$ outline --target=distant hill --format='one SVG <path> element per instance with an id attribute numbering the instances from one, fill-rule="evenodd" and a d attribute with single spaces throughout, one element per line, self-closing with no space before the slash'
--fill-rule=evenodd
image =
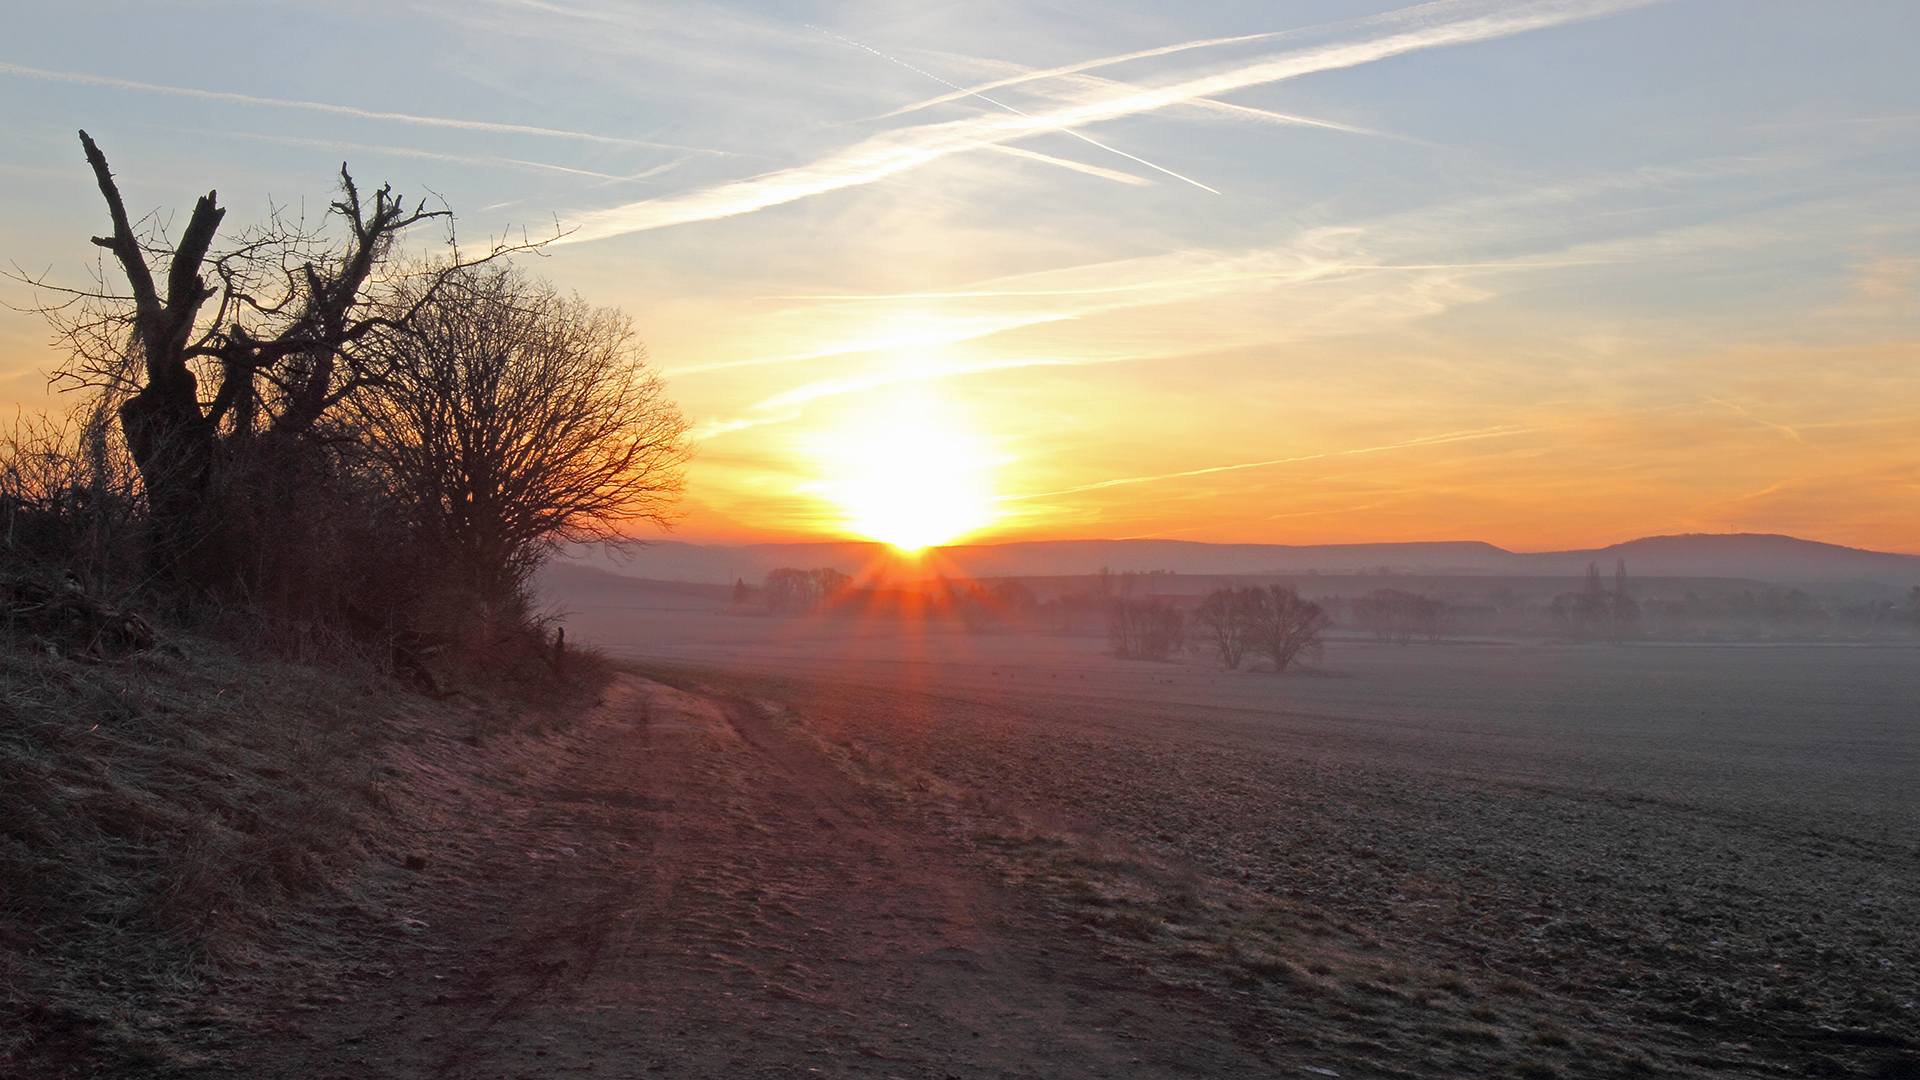
<path id="1" fill-rule="evenodd" d="M 757 584 L 772 568 L 829 566 L 864 579 L 873 575 L 895 580 L 914 580 L 942 574 L 952 577 L 1020 577 L 1159 570 L 1198 575 L 1389 572 L 1428 575 L 1566 576 L 1583 574 L 1591 562 L 1610 575 L 1617 560 L 1625 559 L 1630 576 L 1745 578 L 1778 583 L 1816 583 L 1869 580 L 1904 590 L 1920 583 L 1920 556 L 1871 551 L 1771 534 L 1690 534 L 1644 538 L 1592 550 L 1518 553 L 1475 541 L 1330 545 L 1215 544 L 1173 540 L 1081 540 L 957 546 L 935 549 L 924 564 L 908 562 L 886 545 L 874 543 L 814 543 L 725 546 L 666 541 L 652 543 L 628 556 L 586 555 L 579 562 L 634 578 L 724 584 L 740 579 Z"/>
<path id="2" fill-rule="evenodd" d="M 1911 580 L 1908 584 L 1920 584 L 1920 556 L 1870 551 L 1773 534 L 1686 534 L 1643 538 L 1596 550 L 1520 555 L 1515 557 L 1551 566 L 1558 572 L 1584 568 L 1586 561 L 1598 561 L 1604 570 L 1610 570 L 1616 559 L 1626 559 L 1630 571 L 1644 576 L 1736 576 L 1778 581 Z"/>

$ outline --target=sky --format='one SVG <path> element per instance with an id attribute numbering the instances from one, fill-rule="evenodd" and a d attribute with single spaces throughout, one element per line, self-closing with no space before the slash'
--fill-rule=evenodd
<path id="1" fill-rule="evenodd" d="M 10 122 L 0 149 L 0 266 L 70 284 L 87 283 L 107 219 L 74 132 L 87 129 L 110 159 L 130 208 L 183 223 L 195 197 L 217 188 L 232 231 L 285 207 L 320 215 L 340 170 L 452 208 L 462 244 L 557 237 L 527 268 L 592 302 L 625 310 L 699 440 L 676 537 L 705 542 L 873 537 L 902 543 L 1130 537 L 1283 544 L 1478 539 L 1516 550 L 1580 548 L 1683 532 L 1766 532 L 1920 554 L 1920 4 L 1896 0 L 1452 0 L 1415 6 L 1341 0 L 715 4 L 594 0 L 328 2 L 1 3 L 0 104 Z M 0 400 L 38 411 L 72 404 L 46 387 L 61 360 L 24 284 L 0 284 Z"/>

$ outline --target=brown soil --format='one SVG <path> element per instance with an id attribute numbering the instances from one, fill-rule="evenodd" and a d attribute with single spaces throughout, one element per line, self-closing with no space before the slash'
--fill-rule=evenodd
<path id="1" fill-rule="evenodd" d="M 1815 833 L 1786 844 L 1785 824 L 1641 798 L 1356 766 L 1183 737 L 1160 718 L 1134 732 L 1120 703 L 1087 713 L 1084 695 L 933 693 L 806 679 L 666 671 L 621 682 L 603 706 L 558 738 L 488 740 L 479 749 L 432 738 L 412 750 L 413 791 L 394 793 L 396 816 L 418 830 L 410 870 L 393 867 L 354 904 L 305 916 L 306 963 L 237 988 L 259 1006 L 246 1072 L 279 1077 L 814 1076 L 1916 1076 L 1913 1012 L 1912 852 Z"/>
<path id="2" fill-rule="evenodd" d="M 923 825 L 913 801 L 763 704 L 683 693 L 632 679 L 567 739 L 569 751 L 505 789 L 432 815 L 448 833 L 421 851 L 425 869 L 392 882 L 386 907 L 333 913 L 365 922 L 362 941 L 345 953 L 315 955 L 295 1001 L 266 1021 L 268 1049 L 248 1054 L 253 1075 L 406 1077 L 850 1075 L 936 1076 L 1237 1074 L 1271 1067 L 1267 1036 L 1235 1030 L 1210 995 L 1144 977 L 1081 928 L 1034 904 L 964 841 Z"/>

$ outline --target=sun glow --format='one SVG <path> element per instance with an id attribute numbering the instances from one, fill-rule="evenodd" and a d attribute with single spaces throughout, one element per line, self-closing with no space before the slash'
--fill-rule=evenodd
<path id="1" fill-rule="evenodd" d="M 811 492 L 837 508 L 841 526 L 908 552 L 951 542 L 991 523 L 995 515 L 991 473 L 996 462 L 990 448 L 926 384 L 913 384 L 875 397 L 809 442 L 823 478 Z"/>

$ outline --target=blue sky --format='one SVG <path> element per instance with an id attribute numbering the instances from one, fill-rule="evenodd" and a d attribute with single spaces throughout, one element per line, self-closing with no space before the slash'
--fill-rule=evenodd
<path id="1" fill-rule="evenodd" d="M 1677 531 L 1775 531 L 1882 548 L 1920 551 L 1920 168 L 1920 5 L 1886 2 L 1547 0 L 1529 3 L 848 4 L 764 5 L 487 2 L 464 4 L 80 3 L 13 8 L 0 76 L 11 126 L 0 174 L 17 214 L 0 225 L 0 250 L 24 271 L 84 282 L 105 217 L 73 135 L 84 126 L 109 154 L 132 208 L 179 212 L 216 187 L 235 227 L 283 205 L 322 211 L 343 158 L 359 180 L 446 200 L 467 244 L 510 233 L 567 234 L 535 269 L 593 301 L 626 309 L 702 436 L 683 529 L 691 539 L 872 533 L 872 506 L 940 502 L 949 527 L 979 538 L 1152 535 L 1271 542 L 1475 538 L 1519 548 L 1592 544 Z M 48 334 L 30 314 L 0 317 L 0 370 L 9 398 L 43 408 Z"/>

